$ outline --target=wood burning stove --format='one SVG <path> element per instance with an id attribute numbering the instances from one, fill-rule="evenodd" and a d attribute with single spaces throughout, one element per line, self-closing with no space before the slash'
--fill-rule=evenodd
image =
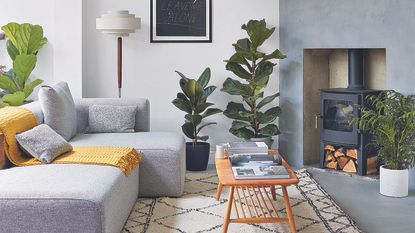
<path id="1" fill-rule="evenodd" d="M 323 169 L 328 166 L 333 168 L 336 167 L 342 169 L 346 166 L 346 171 L 353 172 L 353 165 L 359 175 L 366 175 L 368 171 L 367 163 L 369 158 L 376 155 L 376 151 L 368 146 L 371 139 L 371 135 L 361 131 L 357 125 L 351 123 L 352 119 L 360 117 L 360 112 L 357 106 L 364 106 L 369 107 L 364 99 L 369 95 L 376 95 L 381 92 L 378 90 L 370 90 L 365 88 L 364 83 L 364 49 L 349 49 L 348 54 L 348 58 L 349 84 L 347 88 L 333 88 L 320 90 L 320 116 L 321 120 L 320 129 L 320 142 L 321 154 L 320 165 Z M 371 166 L 370 170 L 374 169 Z"/>

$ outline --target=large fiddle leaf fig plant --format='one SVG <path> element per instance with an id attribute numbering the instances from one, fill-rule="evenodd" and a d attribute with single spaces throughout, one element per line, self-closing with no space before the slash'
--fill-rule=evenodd
<path id="1" fill-rule="evenodd" d="M 244 38 L 239 40 L 233 45 L 235 49 L 235 53 L 227 61 L 226 68 L 243 81 L 230 78 L 226 79 L 221 90 L 231 95 L 241 96 L 242 103 L 233 102 L 229 102 L 225 111 L 224 115 L 233 120 L 232 125 L 229 131 L 237 137 L 246 139 L 271 137 L 280 133 L 278 126 L 273 123 L 281 113 L 281 108 L 275 105 L 264 111 L 265 107 L 276 99 L 280 95 L 277 93 L 264 97 L 264 89 L 267 85 L 275 65 L 271 60 L 282 59 L 286 57 L 282 52 L 277 49 L 268 54 L 260 50 L 260 46 L 274 33 L 276 27 L 268 28 L 264 20 L 251 20 L 246 24 L 242 25 L 241 29 L 245 30 L 249 38 Z"/>
<path id="2" fill-rule="evenodd" d="M 12 22 L 1 27 L 8 39 L 6 43 L 8 53 L 13 62 L 12 68 L 7 71 L 1 70 L 0 73 L 0 89 L 2 90 L 0 107 L 3 106 L 11 105 L 15 106 L 22 105 L 25 99 L 32 93 L 34 88 L 44 81 L 40 79 L 36 79 L 30 82 L 29 77 L 36 65 L 37 59 L 36 55 L 41 48 L 47 43 L 47 39 L 43 34 L 43 30 L 41 26 L 37 25 L 33 25 L 28 23 L 20 24 Z"/>
<path id="3" fill-rule="evenodd" d="M 211 108 L 214 104 L 207 101 L 208 97 L 213 93 L 217 86 L 208 86 L 211 74 L 210 68 L 206 68 L 197 80 L 188 78 L 180 72 L 176 71 L 181 77 L 179 82 L 182 92 L 177 93 L 177 98 L 172 101 L 175 106 L 186 113 L 185 118 L 185 122 L 182 126 L 182 131 L 188 138 L 192 140 L 192 145 L 195 146 L 199 140 L 204 141 L 208 140 L 210 136 L 199 136 L 199 134 L 204 127 L 215 124 L 215 122 L 204 122 L 204 119 L 212 115 L 222 112 L 219 108 Z"/>

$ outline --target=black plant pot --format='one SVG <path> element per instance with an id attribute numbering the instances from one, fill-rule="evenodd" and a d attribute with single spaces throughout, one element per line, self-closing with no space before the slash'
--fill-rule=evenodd
<path id="1" fill-rule="evenodd" d="M 187 142 L 186 145 L 186 169 L 189 171 L 205 171 L 207 168 L 209 158 L 210 148 L 210 144 L 205 142 L 198 142 L 194 147 L 191 142 Z"/>

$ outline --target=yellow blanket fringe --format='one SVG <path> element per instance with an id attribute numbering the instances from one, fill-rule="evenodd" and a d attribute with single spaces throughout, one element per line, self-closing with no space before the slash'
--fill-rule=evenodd
<path id="1" fill-rule="evenodd" d="M 57 164 L 83 164 L 104 165 L 117 167 L 127 175 L 134 170 L 141 160 L 141 152 L 137 152 L 134 148 L 110 146 L 83 146 L 81 147 L 74 147 L 73 151 L 64 154 L 56 158 L 52 163 Z M 29 130 L 37 125 L 37 121 L 35 115 L 30 111 L 22 107 L 6 107 L 1 109 L 0 110 L 0 132 L 4 134 L 5 138 L 5 147 L 6 155 L 12 163 L 18 166 L 37 165 L 42 164 L 39 160 L 25 155 L 20 149 L 15 138 L 16 134 L 22 132 Z"/>

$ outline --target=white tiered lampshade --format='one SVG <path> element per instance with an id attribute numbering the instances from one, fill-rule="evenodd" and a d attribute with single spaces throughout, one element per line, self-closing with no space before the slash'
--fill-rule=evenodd
<path id="1" fill-rule="evenodd" d="M 126 10 L 122 10 L 118 11 L 109 11 L 108 13 L 104 14 L 99 18 L 96 19 L 96 29 L 101 31 L 106 34 L 112 35 L 118 37 L 127 37 L 130 33 L 134 33 L 138 29 L 140 28 L 141 20 L 139 17 L 135 17 L 135 15 L 130 13 Z"/>

